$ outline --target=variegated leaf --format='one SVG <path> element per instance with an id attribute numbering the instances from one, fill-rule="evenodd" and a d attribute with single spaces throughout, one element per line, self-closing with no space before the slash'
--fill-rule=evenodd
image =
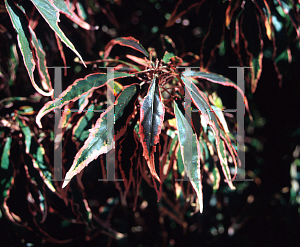
<path id="1" fill-rule="evenodd" d="M 177 104 L 178 103 L 174 102 L 174 111 L 176 119 L 176 123 L 177 127 L 180 146 L 181 154 L 183 161 L 184 166 L 186 173 L 189 178 L 192 185 L 197 194 L 198 200 L 197 210 L 199 210 L 202 214 L 203 208 L 203 199 L 202 184 L 202 180 L 200 170 L 200 145 L 196 135 L 187 120 L 179 109 Z"/>
<path id="2" fill-rule="evenodd" d="M 46 114 L 56 108 L 61 108 L 65 105 L 71 101 L 75 101 L 79 99 L 83 95 L 85 95 L 95 89 L 103 86 L 107 84 L 111 80 L 118 78 L 121 78 L 133 76 L 135 75 L 126 73 L 119 72 L 114 72 L 114 78 L 107 80 L 107 74 L 103 73 L 99 73 L 91 74 L 83 78 L 73 81 L 75 82 L 71 85 L 54 100 L 47 102 L 39 112 L 36 118 L 36 122 L 39 127 L 41 127 L 41 118 Z"/>
<path id="3" fill-rule="evenodd" d="M 164 118 L 165 108 L 162 102 L 161 98 L 161 94 L 159 90 L 158 84 L 158 80 L 156 77 L 151 83 L 146 96 L 144 99 L 140 109 L 140 126 L 139 130 L 140 138 L 143 148 L 143 155 L 146 160 L 151 173 L 153 177 L 160 181 L 155 169 L 154 157 L 154 153 L 156 149 L 156 145 L 159 141 L 159 137 L 163 123 Z"/>
<path id="4" fill-rule="evenodd" d="M 107 129 L 114 127 L 114 122 L 110 123 L 109 124 L 113 126 L 108 126 L 108 122 L 107 116 L 112 113 L 114 113 L 114 120 L 116 121 L 122 116 L 124 109 L 129 103 L 134 95 L 132 91 L 136 92 L 136 85 L 131 85 L 127 87 L 124 87 L 122 91 L 119 95 L 115 102 L 115 106 L 113 105 L 108 108 L 100 117 L 97 121 L 94 128 L 91 129 L 88 137 L 84 144 L 78 152 L 75 157 L 72 165 L 65 177 L 65 180 L 62 187 L 65 187 L 73 177 L 86 167 L 90 162 L 98 158 L 102 154 L 106 153 L 113 148 L 114 142 L 107 145 Z"/>

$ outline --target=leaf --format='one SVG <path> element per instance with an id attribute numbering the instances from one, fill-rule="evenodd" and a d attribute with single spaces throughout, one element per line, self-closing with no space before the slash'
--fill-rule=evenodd
<path id="1" fill-rule="evenodd" d="M 260 16 L 263 21 L 265 25 L 267 37 L 270 39 L 268 40 L 272 40 L 272 17 L 270 8 L 267 1 L 265 0 L 255 0 L 254 3 L 256 4 L 257 8 L 260 13 Z"/>
<path id="2" fill-rule="evenodd" d="M 142 53 L 147 57 L 149 56 L 148 52 L 145 49 L 139 42 L 139 41 L 132 37 L 121 37 L 111 40 L 105 47 L 104 58 L 106 58 L 108 57 L 110 52 L 114 45 L 118 44 L 122 46 L 126 46 L 141 52 Z"/>
<path id="3" fill-rule="evenodd" d="M 8 195 L 10 189 L 14 182 L 14 174 L 13 169 L 10 164 L 10 151 L 11 147 L 12 139 L 11 137 L 7 137 L 3 150 L 1 159 L 0 174 L 0 189 L 1 193 L 0 202 L 2 206 L 2 204 L 4 200 Z"/>
<path id="4" fill-rule="evenodd" d="M 26 125 L 25 121 L 19 118 L 16 118 L 16 120 L 19 124 L 21 128 L 25 138 L 25 148 L 26 146 L 25 152 L 28 154 L 30 150 L 32 136 L 30 128 Z"/>
<path id="5" fill-rule="evenodd" d="M 233 15 L 237 8 L 241 6 L 241 0 L 231 0 L 226 10 L 226 26 L 228 29 L 232 20 Z"/>
<path id="6" fill-rule="evenodd" d="M 205 94 L 198 89 L 195 84 L 191 81 L 188 83 L 185 81 L 190 79 L 183 77 L 182 78 L 185 84 L 185 87 L 187 91 L 190 95 L 192 100 L 195 105 L 200 111 L 202 115 L 206 122 L 211 128 L 215 137 L 217 150 L 219 155 L 219 159 L 221 160 L 221 163 L 223 171 L 225 171 L 230 168 L 226 167 L 223 168 L 223 164 L 225 167 L 228 164 L 223 159 L 222 152 L 220 149 L 220 145 L 222 145 L 220 138 L 223 138 L 223 141 L 226 137 L 228 139 L 227 134 L 225 137 L 221 135 L 221 130 L 223 134 L 224 132 L 224 128 L 221 123 L 214 111 L 210 105 L 208 100 Z M 235 189 L 232 183 L 230 173 L 228 178 L 228 174 L 224 173 L 226 179 L 228 184 L 231 189 Z M 236 160 L 235 156 L 232 156 L 232 157 L 236 165 Z M 229 142 L 228 145 L 230 145 Z"/>
<path id="7" fill-rule="evenodd" d="M 80 59 L 84 65 L 86 68 L 86 66 L 81 56 L 75 48 L 71 41 L 67 38 L 58 25 L 59 20 L 60 10 L 54 5 L 54 1 L 52 0 L 30 0 L 48 24 L 58 36 L 62 42 L 74 52 Z"/>
<path id="8" fill-rule="evenodd" d="M 29 30 L 31 34 L 32 40 L 32 44 L 35 50 L 35 53 L 37 57 L 37 65 L 39 74 L 41 79 L 41 83 L 44 89 L 44 90 L 51 91 L 53 90 L 51 83 L 50 77 L 46 63 L 46 55 L 43 49 L 43 47 L 40 41 L 40 40 L 37 39 L 36 35 L 29 25 Z"/>
<path id="9" fill-rule="evenodd" d="M 299 31 L 298 22 L 295 12 L 296 11 L 292 9 L 289 5 L 290 4 L 285 3 L 285 1 L 281 0 L 279 0 L 277 1 L 282 8 L 285 14 L 288 15 L 289 15 L 291 21 L 294 27 L 296 32 L 297 32 L 297 36 L 299 37 L 300 33 Z"/>
<path id="10" fill-rule="evenodd" d="M 12 24 L 17 33 L 18 46 L 19 46 L 22 56 L 23 56 L 24 64 L 26 68 L 32 84 L 36 91 L 45 96 L 51 96 L 53 93 L 53 91 L 47 92 L 42 91 L 35 82 L 33 71 L 34 73 L 36 63 L 33 55 L 34 51 L 31 45 L 31 35 L 28 28 L 29 27 L 27 18 L 26 18 L 24 9 L 15 5 L 11 0 L 5 0 L 5 5 L 10 17 Z"/>
<path id="11" fill-rule="evenodd" d="M 167 64 L 168 63 L 169 63 L 171 59 L 177 57 L 172 53 L 170 53 L 166 51 L 164 55 L 162 61 L 163 59 L 163 62 Z"/>
<path id="12" fill-rule="evenodd" d="M 64 14 L 71 20 L 75 23 L 77 24 L 84 29 L 89 30 L 96 30 L 100 28 L 97 26 L 94 27 L 87 23 L 78 16 L 75 13 L 75 12 L 70 9 L 67 5 L 65 1 L 61 0 L 53 0 L 53 3 L 56 8 L 62 13 Z"/>
<path id="13" fill-rule="evenodd" d="M 127 54 L 126 57 L 139 64 L 146 67 L 148 66 L 147 62 L 143 59 L 132 55 Z"/>
<path id="14" fill-rule="evenodd" d="M 201 214 L 203 211 L 203 201 L 202 184 L 202 180 L 200 170 L 200 145 L 196 135 L 193 131 L 192 128 L 182 113 L 179 109 L 177 104 L 178 103 L 174 102 L 174 112 L 175 114 L 177 127 L 180 146 L 181 154 L 183 161 L 184 166 L 187 176 L 188 176 L 193 187 L 196 192 L 198 199 L 198 205 L 196 210 L 200 210 Z"/>
<path id="15" fill-rule="evenodd" d="M 183 74 L 190 77 L 195 78 L 204 79 L 210 81 L 214 83 L 223 85 L 224 86 L 229 86 L 234 88 L 241 94 L 244 99 L 245 107 L 249 114 L 249 117 L 252 121 L 252 116 L 249 109 L 248 101 L 244 94 L 243 90 L 239 87 L 233 82 L 229 79 L 221 75 L 210 72 L 200 71 L 194 71 L 190 70 L 192 71 L 185 71 Z"/>
<path id="16" fill-rule="evenodd" d="M 95 89 L 106 85 L 108 81 L 118 78 L 122 78 L 126 77 L 135 76 L 134 74 L 131 74 L 119 72 L 114 72 L 114 78 L 107 80 L 107 74 L 101 73 L 96 73 L 88 75 L 83 78 L 75 80 L 73 84 L 71 85 L 54 100 L 47 102 L 39 112 L 36 118 L 37 125 L 41 128 L 41 118 L 49 112 L 57 108 L 61 108 L 65 105 L 71 101 L 75 101 L 79 99 L 83 95 L 85 95 Z"/>
<path id="17" fill-rule="evenodd" d="M 101 114 L 100 118 L 97 120 L 94 128 L 90 129 L 90 133 L 88 138 L 82 147 L 78 152 L 75 157 L 72 165 L 65 177 L 65 180 L 62 187 L 64 188 L 69 182 L 72 178 L 82 170 L 92 161 L 98 158 L 102 154 L 106 153 L 113 148 L 114 142 L 109 147 L 107 144 L 107 129 L 112 126 L 108 126 L 107 119 L 107 115 L 114 111 L 115 121 L 116 121 L 122 116 L 125 106 L 130 102 L 131 98 L 134 94 L 127 92 L 132 92 L 137 85 L 132 85 L 124 88 L 118 97 L 115 102 L 115 106 L 110 106 L 105 112 Z M 114 123 L 111 124 L 114 125 Z"/>
<path id="18" fill-rule="evenodd" d="M 73 141 L 78 141 L 76 140 L 83 141 L 89 137 L 85 135 L 86 132 L 84 131 L 89 122 L 92 118 L 94 115 L 94 104 L 90 104 L 89 108 L 84 114 L 82 117 L 80 117 L 73 129 L 72 133 L 72 137 Z"/>
<path id="19" fill-rule="evenodd" d="M 259 20 L 255 12 L 254 3 L 250 2 L 247 2 L 242 18 L 241 29 L 241 35 L 245 42 L 245 47 L 249 56 L 249 64 L 251 68 L 252 66 L 251 73 L 251 90 L 253 94 L 256 89 L 258 81 L 260 77 L 262 70 L 263 48 L 263 41 L 261 35 L 261 29 L 259 24 Z"/>
<path id="20" fill-rule="evenodd" d="M 55 192 L 56 191 L 55 186 L 53 182 L 53 178 L 52 174 L 49 170 L 49 165 L 45 160 L 45 151 L 44 147 L 40 144 L 37 149 L 36 154 L 33 154 L 32 156 L 33 166 L 38 172 L 43 181 L 49 189 L 53 192 Z"/>
<path id="21" fill-rule="evenodd" d="M 154 153 L 156 149 L 155 145 L 159 142 L 159 137 L 163 123 L 164 118 L 165 108 L 162 102 L 161 98 L 161 94 L 159 90 L 158 84 L 158 80 L 156 77 L 151 83 L 146 96 L 144 99 L 140 109 L 140 126 L 139 130 L 140 138 L 143 148 L 143 155 L 146 160 L 151 173 L 159 182 L 160 180 L 155 170 L 154 157 Z"/>

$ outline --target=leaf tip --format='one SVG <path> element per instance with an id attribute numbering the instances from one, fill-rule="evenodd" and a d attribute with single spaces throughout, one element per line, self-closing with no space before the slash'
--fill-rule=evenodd
<path id="1" fill-rule="evenodd" d="M 64 180 L 62 187 L 62 188 L 66 187 L 69 182 L 69 180 Z"/>

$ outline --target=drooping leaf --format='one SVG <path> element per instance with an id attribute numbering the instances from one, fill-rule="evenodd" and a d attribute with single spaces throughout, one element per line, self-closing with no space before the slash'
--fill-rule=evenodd
<path id="1" fill-rule="evenodd" d="M 195 78 L 204 79 L 210 81 L 214 83 L 223 85 L 224 86 L 229 86 L 235 88 L 241 95 L 244 99 L 245 106 L 247 111 L 248 111 L 250 119 L 252 120 L 252 116 L 249 109 L 248 101 L 244 94 L 244 93 L 240 87 L 239 87 L 233 82 L 229 79 L 221 75 L 210 72 L 200 71 L 196 71 L 190 70 L 192 71 L 185 71 L 183 74 L 190 77 Z"/>
<path id="2" fill-rule="evenodd" d="M 140 126 L 139 130 L 140 138 L 143 148 L 143 155 L 146 160 L 151 173 L 159 182 L 160 180 L 155 170 L 154 157 L 154 153 L 156 149 L 156 145 L 159 141 L 159 137 L 163 123 L 165 110 L 164 104 L 162 103 L 161 94 L 159 90 L 157 78 L 155 78 L 151 83 L 146 96 L 144 99 L 140 109 Z"/>
<path id="3" fill-rule="evenodd" d="M 228 166 L 226 162 L 223 159 L 222 153 L 220 149 L 220 145 L 222 145 L 220 139 L 221 138 L 226 139 L 226 137 L 222 136 L 222 133 L 224 133 L 224 128 L 221 123 L 211 106 L 205 94 L 199 90 L 193 82 L 189 79 L 182 76 L 182 78 L 185 84 L 185 87 L 191 98 L 196 107 L 200 110 L 201 114 L 205 120 L 206 124 L 208 124 L 211 128 L 213 132 L 215 138 L 217 150 L 219 157 L 221 161 L 221 165 Z M 232 183 L 230 173 L 228 178 L 228 174 L 224 173 L 226 179 L 228 184 L 231 189 L 235 189 Z M 225 171 L 230 168 L 227 167 L 221 168 Z M 235 162 L 236 160 L 235 156 L 231 156 Z M 185 83 L 185 80 L 190 80 L 189 83 Z M 230 143 L 227 144 L 230 145 Z"/>
<path id="4" fill-rule="evenodd" d="M 270 39 L 268 40 L 272 40 L 272 17 L 271 13 L 270 8 L 267 1 L 265 0 L 255 0 L 254 2 L 256 5 L 259 12 L 260 12 L 260 16 L 263 21 L 265 25 L 267 37 Z"/>
<path id="5" fill-rule="evenodd" d="M 33 167 L 38 171 L 40 176 L 43 180 L 43 181 L 49 189 L 53 192 L 55 192 L 56 191 L 55 186 L 53 182 L 53 176 L 50 170 L 49 169 L 49 164 L 47 164 L 45 157 L 45 150 L 43 146 L 41 145 L 39 145 L 35 154 L 32 155 Z"/>
<path id="6" fill-rule="evenodd" d="M 62 187 L 65 187 L 73 177 L 86 167 L 89 163 L 98 157 L 102 154 L 106 153 L 114 147 L 114 143 L 110 143 L 110 147 L 107 143 L 107 129 L 109 128 L 107 120 L 107 115 L 114 111 L 114 120 L 116 121 L 123 115 L 123 111 L 126 106 L 130 101 L 134 94 L 131 92 L 135 90 L 137 85 L 132 85 L 127 87 L 124 87 L 122 91 L 119 95 L 115 102 L 115 105 L 111 106 L 103 113 L 97 121 L 94 128 L 90 129 L 90 133 L 88 138 L 84 144 L 78 152 L 75 157 L 72 165 L 65 177 L 65 180 Z M 115 123 L 109 123 L 113 125 Z"/>
<path id="7" fill-rule="evenodd" d="M 52 87 L 51 82 L 46 63 L 46 55 L 40 40 L 37 39 L 36 35 L 29 25 L 29 29 L 31 34 L 33 47 L 34 47 L 36 56 L 37 56 L 37 66 L 39 74 L 41 79 L 41 83 L 44 89 L 44 90 L 51 91 L 52 91 Z"/>
<path id="8" fill-rule="evenodd" d="M 53 94 L 53 91 L 45 92 L 39 88 L 34 79 L 34 73 L 36 63 L 34 57 L 34 51 L 31 45 L 31 40 L 32 38 L 28 28 L 29 27 L 27 18 L 26 18 L 24 9 L 20 7 L 15 5 L 13 1 L 9 0 L 5 0 L 5 5 L 10 17 L 13 26 L 17 33 L 18 46 L 19 46 L 22 56 L 23 56 L 24 64 L 27 70 L 29 77 L 34 88 L 41 94 L 45 96 L 49 96 Z"/>
<path id="9" fill-rule="evenodd" d="M 226 10 L 226 27 L 229 28 L 230 24 L 231 23 L 234 12 L 239 8 L 241 4 L 241 0 L 232 0 L 228 5 L 227 9 Z"/>
<path id="10" fill-rule="evenodd" d="M 83 78 L 75 80 L 73 84 L 71 85 L 54 100 L 47 102 L 39 112 L 36 118 L 36 122 L 39 127 L 41 127 L 41 118 L 46 114 L 56 108 L 61 108 L 65 105 L 71 101 L 75 101 L 79 99 L 83 95 L 87 95 L 90 91 L 103 86 L 107 84 L 108 81 L 118 78 L 122 78 L 126 77 L 135 76 L 132 74 L 125 73 L 119 72 L 114 72 L 114 78 L 107 80 L 107 74 L 103 73 L 97 73 L 88 75 Z"/>
<path id="11" fill-rule="evenodd" d="M 64 14 L 71 20 L 75 23 L 79 25 L 81 27 L 87 30 L 96 30 L 99 28 L 98 26 L 94 27 L 87 23 L 78 16 L 75 12 L 71 10 L 64 0 L 53 0 L 53 3 L 56 8 L 62 13 Z"/>
<path id="12" fill-rule="evenodd" d="M 196 192 L 198 199 L 198 204 L 197 208 L 202 214 L 203 208 L 203 201 L 202 184 L 202 180 L 200 170 L 200 147 L 199 142 L 195 133 L 193 133 L 193 130 L 187 120 L 179 109 L 177 104 L 178 103 L 174 102 L 174 110 L 178 132 L 181 154 L 183 161 L 184 166 L 187 176 L 188 176 L 193 187 Z"/>
<path id="13" fill-rule="evenodd" d="M 58 36 L 62 42 L 74 52 L 80 59 L 85 66 L 86 66 L 81 56 L 69 39 L 68 39 L 58 25 L 60 13 L 59 9 L 54 5 L 54 1 L 52 0 L 30 0 L 48 24 Z M 61 1 L 57 1 L 58 4 Z"/>
<path id="14" fill-rule="evenodd" d="M 252 69 L 250 70 L 251 74 L 251 91 L 254 93 L 256 89 L 258 81 L 260 77 L 262 71 L 263 47 L 263 41 L 261 35 L 261 30 L 258 17 L 255 12 L 254 3 L 250 2 L 247 2 L 245 8 L 242 18 L 241 29 L 241 35 L 243 38 L 245 43 L 245 47 L 249 56 L 249 64 Z"/>
<path id="15" fill-rule="evenodd" d="M 25 138 L 25 144 L 26 150 L 24 151 L 28 154 L 30 150 L 31 144 L 32 135 L 31 132 L 30 128 L 27 126 L 24 120 L 17 118 L 16 119 L 20 126 Z"/>
<path id="16" fill-rule="evenodd" d="M 122 46 L 126 46 L 141 52 L 142 53 L 147 57 L 149 56 L 148 52 L 145 49 L 139 42 L 139 41 L 132 37 L 121 37 L 111 40 L 105 47 L 104 58 L 106 58 L 108 57 L 110 52 L 114 45 L 118 44 Z"/>
<path id="17" fill-rule="evenodd" d="M 12 139 L 11 137 L 7 137 L 3 150 L 1 158 L 0 175 L 0 188 L 1 194 L 0 201 L 1 205 L 6 197 L 8 196 L 8 189 L 9 191 L 14 182 L 14 173 L 10 163 L 10 151 L 11 147 Z"/>

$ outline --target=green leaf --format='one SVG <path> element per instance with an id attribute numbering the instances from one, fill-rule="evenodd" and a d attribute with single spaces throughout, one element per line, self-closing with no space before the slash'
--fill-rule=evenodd
<path id="1" fill-rule="evenodd" d="M 165 108 L 163 102 L 162 104 L 161 95 L 158 85 L 158 80 L 156 77 L 151 83 L 146 96 L 144 99 L 140 109 L 140 128 L 139 130 L 140 138 L 143 148 L 143 155 L 146 160 L 151 173 L 159 182 L 160 180 L 155 170 L 154 157 L 154 153 L 156 149 L 156 145 L 159 141 L 159 137 L 163 123 L 164 119 Z"/>
<path id="2" fill-rule="evenodd" d="M 197 88 L 195 84 L 191 80 L 187 84 L 185 80 L 189 80 L 189 79 L 182 76 L 183 82 L 184 80 L 186 90 L 190 95 L 192 100 L 195 105 L 200 111 L 202 116 L 205 121 L 211 128 L 213 132 L 216 141 L 216 145 L 219 157 L 222 166 L 223 172 L 230 168 L 223 166 L 228 166 L 223 157 L 220 145 L 222 145 L 220 139 L 221 137 L 224 141 L 226 140 L 227 147 L 229 147 L 231 153 L 235 151 L 230 147 L 231 143 L 228 140 L 229 138 L 224 131 L 224 128 L 210 104 L 205 94 Z M 232 183 L 230 173 L 228 178 L 227 173 L 224 173 L 228 184 L 231 189 L 235 189 Z M 235 155 L 232 155 L 235 164 L 236 166 L 236 159 Z"/>
<path id="3" fill-rule="evenodd" d="M 46 55 L 43 49 L 43 47 L 40 41 L 41 40 L 38 40 L 34 31 L 30 28 L 29 28 L 31 35 L 32 39 L 32 43 L 34 48 L 36 52 L 35 53 L 37 57 L 37 65 L 39 74 L 41 79 L 41 83 L 44 89 L 44 90 L 51 91 L 52 91 L 52 87 L 51 82 L 46 63 Z"/>
<path id="4" fill-rule="evenodd" d="M 85 66 L 86 68 L 86 66 L 81 56 L 75 48 L 71 41 L 67 38 L 58 25 L 60 13 L 59 9 L 54 4 L 53 0 L 31 0 L 31 1 L 42 16 L 48 24 L 58 36 L 62 42 L 74 52 L 80 59 Z M 56 1 L 57 4 L 61 1 Z"/>
<path id="5" fill-rule="evenodd" d="M 9 161 L 10 151 L 12 139 L 11 137 L 7 137 L 7 139 L 4 146 L 3 153 L 1 159 L 1 169 L 3 169 L 7 170 L 9 166 Z"/>
<path id="6" fill-rule="evenodd" d="M 33 72 L 34 72 L 36 63 L 35 62 L 33 53 L 35 53 L 31 45 L 31 35 L 29 31 L 30 27 L 27 20 L 24 9 L 15 5 L 11 0 L 5 0 L 5 5 L 10 17 L 12 24 L 17 33 L 18 46 L 19 46 L 22 56 L 23 56 L 24 64 L 26 68 L 32 84 L 35 89 L 41 94 L 45 96 L 49 96 L 53 94 L 52 91 L 47 93 L 43 91 L 36 85 Z"/>
<path id="7" fill-rule="evenodd" d="M 136 89 L 136 85 L 131 85 L 127 87 L 124 87 L 122 91 L 119 95 L 115 102 L 115 106 L 110 106 L 105 112 L 101 114 L 100 118 L 97 120 L 94 128 L 90 129 L 90 133 L 88 138 L 82 147 L 78 152 L 75 157 L 72 165 L 65 177 L 65 180 L 62 187 L 66 186 L 72 178 L 82 170 L 92 161 L 96 159 L 102 154 L 106 153 L 113 148 L 114 143 L 107 145 L 107 130 L 112 126 L 108 126 L 107 119 L 107 115 L 114 112 L 115 120 L 116 122 L 122 115 L 123 111 L 126 106 L 130 101 L 134 94 L 132 92 Z M 114 123 L 111 124 L 114 125 Z"/>
<path id="8" fill-rule="evenodd" d="M 176 123 L 178 131 L 178 135 L 179 139 L 181 154 L 183 161 L 184 166 L 186 173 L 189 178 L 192 185 L 197 194 L 198 200 L 197 210 L 200 210 L 201 214 L 203 211 L 203 199 L 202 184 L 202 180 L 200 170 L 200 145 L 196 135 L 193 131 L 190 125 L 182 113 L 179 109 L 177 104 L 178 103 L 174 102 L 174 111 L 176 119 Z"/>
<path id="9" fill-rule="evenodd" d="M 9 158 L 10 156 L 10 150 L 12 141 L 12 137 L 7 137 L 3 150 L 1 159 L 0 176 L 0 189 L 1 193 L 0 200 L 1 205 L 5 199 L 9 194 L 8 190 L 9 191 L 12 186 L 14 182 L 14 175 L 13 168 L 10 164 Z"/>
<path id="10" fill-rule="evenodd" d="M 86 127 L 87 126 L 89 121 L 91 120 L 94 115 L 94 104 L 91 104 L 89 107 L 89 108 L 85 113 L 77 122 L 73 129 L 73 131 L 72 135 L 74 141 L 78 140 L 83 141 L 88 137 L 87 135 L 85 139 L 85 133 L 84 131 Z"/>
<path id="11" fill-rule="evenodd" d="M 25 145 L 26 149 L 25 150 L 27 154 L 29 153 L 31 144 L 32 134 L 30 129 L 26 124 L 24 120 L 17 118 L 16 119 L 16 120 L 19 124 L 21 128 L 25 138 Z"/>
<path id="12" fill-rule="evenodd" d="M 44 147 L 40 145 L 37 149 L 36 154 L 33 154 L 33 167 L 38 171 L 40 176 L 43 180 L 43 181 L 49 189 L 53 192 L 57 191 L 56 190 L 53 181 L 52 183 L 53 179 L 52 173 L 49 170 L 49 164 L 46 163 L 44 159 L 45 154 L 45 150 Z"/>
<path id="13" fill-rule="evenodd" d="M 244 95 L 244 91 L 233 82 L 229 79 L 219 74 L 216 74 L 211 72 L 186 70 L 183 74 L 184 75 L 188 77 L 196 78 L 200 79 L 204 79 L 214 83 L 223 85 L 224 86 L 229 86 L 235 88 L 244 98 L 245 107 L 249 114 L 249 117 L 252 121 L 252 116 L 249 109 L 248 102 L 248 101 Z"/>
<path id="14" fill-rule="evenodd" d="M 75 23 L 79 25 L 81 27 L 87 30 L 96 30 L 99 28 L 98 26 L 94 27 L 89 25 L 89 24 L 84 21 L 71 10 L 67 5 L 65 1 L 61 0 L 53 0 L 53 3 L 56 8 L 62 13 L 66 15 L 66 17 L 67 17 Z M 79 4 L 80 6 L 80 3 Z"/>
<path id="15" fill-rule="evenodd" d="M 83 95 L 85 95 L 95 89 L 106 85 L 108 81 L 118 78 L 122 78 L 126 77 L 135 76 L 134 74 L 131 74 L 119 72 L 114 72 L 114 78 L 107 80 L 107 74 L 103 73 L 97 73 L 88 75 L 83 78 L 75 80 L 73 84 L 71 85 L 54 100 L 47 102 L 39 112 L 36 118 L 37 125 L 41 128 L 41 118 L 46 114 L 56 108 L 61 108 L 65 105 L 71 101 L 75 101 L 79 99 Z"/>
<path id="16" fill-rule="evenodd" d="M 166 51 L 164 55 L 162 61 L 163 59 L 163 62 L 167 64 L 171 59 L 177 57 L 172 53 L 170 53 Z"/>
<path id="17" fill-rule="evenodd" d="M 110 52 L 114 45 L 118 44 L 122 46 L 126 46 L 136 50 L 142 53 L 147 57 L 149 56 L 148 52 L 145 49 L 139 42 L 139 41 L 132 37 L 122 37 L 111 40 L 107 45 L 106 45 L 104 54 L 104 58 L 106 58 L 108 57 Z"/>

